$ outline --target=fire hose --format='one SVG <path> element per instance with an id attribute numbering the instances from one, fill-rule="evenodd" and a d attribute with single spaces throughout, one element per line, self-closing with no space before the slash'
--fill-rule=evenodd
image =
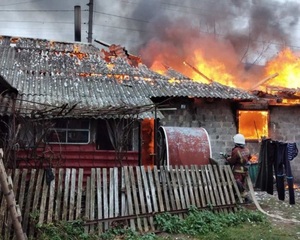
<path id="1" fill-rule="evenodd" d="M 300 223 L 300 221 L 295 219 L 287 219 L 280 216 L 276 214 L 271 214 L 263 210 L 259 204 L 257 200 L 255 195 L 254 190 L 251 179 L 249 175 L 250 174 L 248 174 L 246 179 L 249 191 L 251 197 L 253 202 L 258 210 L 264 214 L 270 217 L 278 219 L 286 222 L 299 223 Z"/>

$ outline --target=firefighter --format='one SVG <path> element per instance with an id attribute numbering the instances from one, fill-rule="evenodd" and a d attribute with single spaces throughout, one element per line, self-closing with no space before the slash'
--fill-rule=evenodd
<path id="1" fill-rule="evenodd" d="M 248 172 L 248 167 L 250 162 L 251 156 L 250 151 L 246 146 L 245 142 L 245 138 L 242 134 L 238 133 L 233 137 L 234 145 L 235 143 L 233 150 L 232 148 L 231 154 L 227 159 L 228 164 L 231 166 L 233 171 L 234 177 L 236 179 L 237 185 L 241 194 L 241 195 L 245 200 L 245 202 L 251 202 L 248 195 L 245 185 L 246 179 Z"/>

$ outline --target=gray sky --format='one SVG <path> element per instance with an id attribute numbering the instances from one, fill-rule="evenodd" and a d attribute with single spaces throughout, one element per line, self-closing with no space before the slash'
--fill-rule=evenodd
<path id="1" fill-rule="evenodd" d="M 256 63 L 260 64 L 272 57 L 284 46 L 289 46 L 295 51 L 300 50 L 300 26 L 299 21 L 300 11 L 299 0 L 184 0 L 94 0 L 93 38 L 111 44 L 121 44 L 131 53 L 142 57 L 146 64 L 151 65 L 153 61 L 153 55 L 160 51 L 167 49 L 174 52 L 174 59 L 184 59 L 184 54 L 190 54 L 189 50 L 201 47 L 208 56 L 214 55 L 224 59 L 234 55 L 235 60 L 230 60 L 228 64 L 234 64 L 238 61 Z M 88 17 L 88 0 L 0 0 L 1 21 L 0 28 L 0 35 L 4 35 L 39 38 L 62 41 L 74 41 L 74 5 L 80 5 L 82 12 L 82 41 L 87 43 Z"/>

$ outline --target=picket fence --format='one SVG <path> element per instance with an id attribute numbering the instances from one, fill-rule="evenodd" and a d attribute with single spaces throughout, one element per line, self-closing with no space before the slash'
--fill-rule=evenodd
<path id="1" fill-rule="evenodd" d="M 21 212 L 23 229 L 29 237 L 37 237 L 36 225 L 62 220 L 71 221 L 83 219 L 85 223 L 85 232 L 90 233 L 102 233 L 115 226 L 129 227 L 134 230 L 141 232 L 158 231 L 154 219 L 155 215 L 166 212 L 184 217 L 191 205 L 201 209 L 211 208 L 215 211 L 233 211 L 237 209 L 237 205 L 243 203 L 236 184 L 230 167 L 226 165 L 211 165 L 195 166 L 172 166 L 168 168 L 162 167 L 130 166 L 119 168 L 101 168 L 91 169 L 88 175 L 81 169 L 51 169 L 55 177 L 50 183 L 48 179 L 49 175 L 45 169 L 16 169 L 7 173 L 11 176 L 16 200 Z M 0 189 L 0 226 L 2 239 L 11 239 L 13 235 L 13 228 L 4 196 Z"/>

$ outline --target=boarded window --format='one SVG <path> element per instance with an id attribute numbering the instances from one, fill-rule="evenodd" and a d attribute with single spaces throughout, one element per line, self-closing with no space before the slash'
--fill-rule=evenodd
<path id="1" fill-rule="evenodd" d="M 246 110 L 239 110 L 238 113 L 238 132 L 244 135 L 247 140 L 257 140 L 262 138 L 263 137 L 268 137 L 269 131 L 268 127 L 269 113 L 268 111 L 250 110 L 252 111 Z"/>

